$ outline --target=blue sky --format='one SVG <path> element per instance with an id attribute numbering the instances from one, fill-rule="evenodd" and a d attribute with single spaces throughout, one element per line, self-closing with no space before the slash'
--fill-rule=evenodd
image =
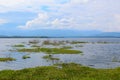
<path id="1" fill-rule="evenodd" d="M 0 0 L 0 35 L 13 35 L 17 34 L 18 35 L 23 34 L 21 35 L 28 34 L 29 31 L 31 31 L 34 33 L 29 33 L 30 35 L 34 35 L 36 31 L 36 36 L 38 32 L 39 31 L 44 30 L 48 31 L 53 30 L 59 31 L 57 30 L 70 30 L 91 31 L 113 32 L 120 32 L 120 4 L 119 6 L 120 0 Z"/>

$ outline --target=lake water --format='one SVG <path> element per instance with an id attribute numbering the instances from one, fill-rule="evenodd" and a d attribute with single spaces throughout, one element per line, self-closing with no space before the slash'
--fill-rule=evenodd
<path id="1" fill-rule="evenodd" d="M 95 68 L 111 68 L 120 67 L 120 38 L 0 38 L 0 57 L 9 57 L 9 56 L 17 59 L 16 61 L 0 62 L 0 70 L 11 69 L 15 70 L 27 68 L 41 66 L 47 66 L 52 65 L 56 63 L 70 63 L 72 62 Z M 12 45 L 20 44 L 23 43 L 27 45 L 29 40 L 30 41 L 32 40 L 37 40 L 42 41 L 46 40 L 67 41 L 65 40 L 72 41 L 81 41 L 88 42 L 90 43 L 82 44 L 78 44 L 70 45 L 76 50 L 82 50 L 84 55 L 78 54 L 58 54 L 52 55 L 55 57 L 61 59 L 58 61 L 52 61 L 41 58 L 47 54 L 41 52 L 39 53 L 30 53 L 10 51 L 10 50 L 14 50 L 14 46 L 13 48 Z M 26 54 L 28 54 L 32 57 L 28 59 L 22 59 L 22 56 Z M 104 44 L 100 42 L 109 42 L 106 44 Z M 84 47 L 75 47 L 78 46 L 78 45 Z M 53 46 L 48 46 L 51 47 Z M 112 60 L 115 59 L 114 61 Z"/>

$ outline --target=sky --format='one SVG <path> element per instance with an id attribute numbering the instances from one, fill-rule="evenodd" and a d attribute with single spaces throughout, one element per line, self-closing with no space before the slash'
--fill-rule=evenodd
<path id="1" fill-rule="evenodd" d="M 35 33 L 34 34 L 40 30 L 64 30 L 73 30 L 88 31 L 93 30 L 93 31 L 112 32 L 120 32 L 120 0 L 0 0 L 0 35 L 14 35 L 19 33 L 20 34 L 28 34 L 27 32 L 31 31 Z M 28 33 L 31 34 L 33 33 Z"/>

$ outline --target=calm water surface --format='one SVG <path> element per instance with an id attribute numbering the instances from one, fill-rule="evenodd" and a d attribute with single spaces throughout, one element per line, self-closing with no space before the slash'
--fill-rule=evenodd
<path id="1" fill-rule="evenodd" d="M 50 38 L 46 39 L 36 38 L 38 39 L 32 38 L 0 38 L 0 57 L 13 57 L 17 59 L 16 61 L 2 62 L 0 62 L 0 70 L 11 69 L 17 70 L 18 69 L 28 68 L 32 67 L 41 66 L 47 66 L 52 65 L 56 63 L 68 63 L 72 62 L 95 68 L 111 68 L 120 67 L 120 38 Z M 56 54 L 52 56 L 56 57 L 61 59 L 58 61 L 49 61 L 45 59 L 41 58 L 47 54 L 43 53 L 33 53 L 15 52 L 8 51 L 15 48 L 12 47 L 12 45 L 24 43 L 25 44 L 26 44 L 31 40 L 37 40 L 41 41 L 48 40 L 66 41 L 66 40 L 71 41 L 81 41 L 88 42 L 90 43 L 82 44 L 78 44 L 70 45 L 76 50 L 82 50 L 84 55 L 76 54 Z M 28 59 L 22 59 L 22 56 L 26 54 L 28 54 L 32 57 Z M 110 42 L 106 44 L 101 43 L 97 43 L 99 42 Z M 76 45 L 81 45 L 84 47 L 76 47 Z M 112 60 L 115 59 L 115 61 Z"/>

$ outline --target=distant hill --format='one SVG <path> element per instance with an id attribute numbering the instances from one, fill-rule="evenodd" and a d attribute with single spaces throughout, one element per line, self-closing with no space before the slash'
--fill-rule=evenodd
<path id="1" fill-rule="evenodd" d="M 80 38 L 88 37 L 92 38 L 93 37 L 97 37 L 95 38 L 99 37 L 97 38 L 102 37 L 120 37 L 120 32 L 103 32 L 95 30 L 86 31 L 74 30 L 32 30 L 28 31 L 22 30 L 24 31 L 12 32 L 2 32 L 0 35 L 1 35 L 0 38 L 15 38 L 13 37 L 18 38 L 47 38 L 56 37 L 54 38 L 61 37 L 73 37 L 71 38 L 76 37 L 82 37 Z"/>
<path id="2" fill-rule="evenodd" d="M 101 33 L 97 35 L 94 36 L 103 37 L 120 37 L 120 32 L 105 32 Z"/>
<path id="3" fill-rule="evenodd" d="M 12 32 L 2 32 L 2 34 L 0 34 L 0 35 L 4 35 L 3 34 L 8 36 L 0 36 L 3 37 L 8 37 L 12 36 L 17 37 L 30 36 L 34 37 L 32 36 L 37 37 L 43 36 L 50 37 L 74 37 L 87 36 L 91 36 L 96 35 L 101 33 L 101 31 L 97 31 L 93 30 L 87 31 L 73 30 L 32 30 L 28 31 L 22 30 L 24 31 Z"/>

